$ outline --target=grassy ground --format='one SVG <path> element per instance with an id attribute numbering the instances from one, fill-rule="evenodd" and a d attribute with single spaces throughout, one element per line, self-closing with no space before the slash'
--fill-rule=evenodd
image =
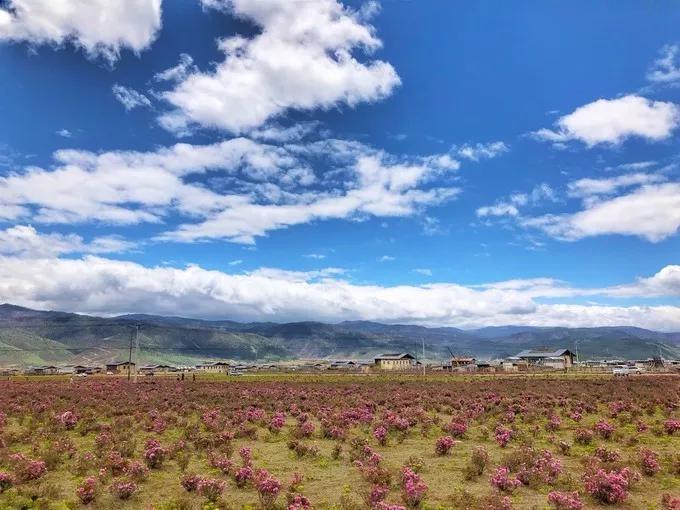
<path id="1" fill-rule="evenodd" d="M 548 509 L 546 495 L 551 490 L 577 490 L 583 493 L 583 459 L 593 454 L 597 446 L 618 450 L 625 465 L 636 466 L 638 449 L 643 445 L 659 453 L 663 470 L 653 477 L 645 477 L 634 487 L 627 501 L 617 507 L 632 509 L 658 509 L 664 491 L 680 497 L 680 478 L 669 463 L 672 456 L 680 453 L 680 436 L 637 432 L 633 419 L 614 420 L 610 419 L 602 396 L 597 396 L 598 411 L 587 415 L 579 425 L 564 418 L 561 429 L 549 435 L 544 429 L 545 416 L 530 422 L 516 421 L 517 437 L 506 449 L 494 442 L 492 431 L 498 417 L 495 413 L 472 421 L 469 430 L 448 456 L 435 456 L 434 443 L 443 433 L 438 425 L 423 434 L 420 425 L 413 426 L 405 437 L 393 431 L 386 446 L 378 446 L 371 434 L 372 428 L 367 425 L 352 427 L 349 437 L 366 437 L 374 450 L 384 457 L 384 465 L 395 473 L 390 501 L 399 502 L 398 470 L 412 456 L 422 457 L 424 464 L 421 474 L 428 487 L 425 508 L 477 508 L 460 501 L 461 490 L 470 493 L 462 499 L 469 501 L 491 494 L 488 471 L 475 480 L 465 480 L 463 473 L 473 447 L 482 445 L 489 451 L 492 467 L 501 465 L 507 456 L 528 445 L 553 452 L 565 466 L 555 485 L 535 488 L 521 487 L 511 496 L 515 508 Z M 197 398 L 205 397 L 207 407 L 214 404 L 215 390 L 224 409 L 236 409 L 249 404 L 251 397 L 261 403 L 261 395 L 256 398 L 249 394 L 264 385 L 277 385 L 298 402 L 313 402 L 310 411 L 324 405 L 340 407 L 354 403 L 351 393 L 345 402 L 334 395 L 328 402 L 318 401 L 325 385 L 361 392 L 365 400 L 376 394 L 377 405 L 392 408 L 384 399 L 409 390 L 413 406 L 431 407 L 442 394 L 441 408 L 428 411 L 446 424 L 451 416 L 450 402 L 484 393 L 491 378 L 494 389 L 514 384 L 515 378 L 469 376 L 457 377 L 453 386 L 451 376 L 401 377 L 291 376 L 258 375 L 231 378 L 224 376 L 202 376 L 194 386 Z M 331 457 L 337 441 L 320 437 L 318 417 L 312 418 L 318 430 L 314 437 L 303 441 L 319 446 L 318 456 L 299 458 L 286 446 L 296 421 L 289 415 L 283 432 L 275 436 L 263 426 L 258 427 L 257 439 L 237 438 L 233 440 L 234 451 L 245 445 L 253 449 L 255 466 L 266 469 L 286 483 L 295 470 L 305 474 L 304 493 L 318 509 L 364 507 L 361 496 L 368 486 L 350 460 L 348 441 L 341 442 L 343 452 L 338 460 Z M 6 454 L 20 452 L 35 457 L 48 440 L 65 436 L 72 440 L 78 452 L 94 450 L 94 432 L 82 435 L 79 430 L 54 432 L 50 412 L 43 417 L 29 417 L 26 395 L 33 391 L 36 398 L 50 396 L 54 411 L 61 411 L 78 401 L 77 391 L 90 389 L 92 384 L 110 385 L 111 377 L 69 383 L 57 376 L 36 383 L 4 383 L 0 390 L 11 390 L 11 384 L 21 386 L 21 396 L 8 397 L 2 404 L 9 418 L 2 435 L 13 443 L 0 451 L 0 471 L 12 469 Z M 583 401 L 588 399 L 589 384 L 604 385 L 604 399 L 611 383 L 613 402 L 626 395 L 626 386 L 632 388 L 631 399 L 636 399 L 648 392 L 677 399 L 679 378 L 633 378 L 623 382 L 600 376 L 543 375 L 521 380 L 528 393 L 540 398 L 563 398 Z M 99 497 L 90 508 L 159 508 L 200 508 L 206 506 L 206 498 L 185 491 L 179 483 L 181 472 L 177 462 L 169 460 L 159 469 L 152 469 L 148 478 L 129 501 L 121 501 L 108 494 L 105 487 L 110 478 L 103 482 Z M 29 508 L 80 508 L 75 491 L 84 476 L 72 474 L 74 459 L 63 459 L 40 480 L 23 484 L 0 494 L 0 509 Z M 186 471 L 224 478 L 229 486 L 219 504 L 227 508 L 259 508 L 258 497 L 253 487 L 241 488 L 210 466 L 204 450 L 190 445 L 194 453 Z M 589 428 L 601 418 L 607 418 L 617 426 L 615 437 L 607 441 L 599 439 L 586 446 L 574 444 L 568 457 L 559 453 L 555 445 L 561 439 L 573 444 L 573 431 L 577 428 Z M 161 435 L 145 431 L 138 415 L 132 428 L 124 433 L 137 438 L 136 458 L 141 458 L 144 438 L 153 437 L 168 445 L 185 436 L 186 420 L 171 423 Z M 158 406 L 163 394 L 152 402 L 146 402 L 143 390 L 156 392 L 176 382 L 157 380 L 135 388 L 130 387 L 139 416 Z M 186 397 L 178 414 L 196 422 L 203 402 Z M 101 408 L 101 422 L 114 424 L 118 413 L 109 406 L 120 398 L 117 388 L 111 390 L 112 401 Z M 659 408 L 640 415 L 652 427 L 666 417 Z M 584 494 L 585 509 L 600 508 L 599 504 Z M 418 393 L 434 391 L 437 396 L 429 395 L 419 403 Z M 524 390 L 516 388 L 511 391 L 512 398 L 521 398 Z M 23 411 L 12 411 L 12 404 L 26 406 Z M 539 424 L 540 432 L 531 435 L 529 428 Z M 121 415 L 130 414 L 125 402 L 120 409 Z M 565 381 L 569 383 L 562 392 L 555 388 Z M 404 408 L 394 405 L 397 412 Z"/>

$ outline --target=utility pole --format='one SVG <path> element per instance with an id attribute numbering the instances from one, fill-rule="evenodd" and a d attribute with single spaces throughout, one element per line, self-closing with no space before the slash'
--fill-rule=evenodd
<path id="1" fill-rule="evenodd" d="M 422 358 L 423 372 L 424 377 L 426 373 L 425 360 L 425 350 L 424 337 L 421 337 L 422 343 Z"/>
<path id="2" fill-rule="evenodd" d="M 128 372 L 127 376 L 128 382 L 130 381 L 131 377 L 131 370 L 132 356 L 133 340 L 134 332 L 130 331 L 129 351 L 128 366 Z"/>
<path id="3" fill-rule="evenodd" d="M 135 354 L 134 377 L 134 383 L 136 384 L 138 381 L 138 374 L 139 352 L 139 332 L 142 325 L 138 323 L 135 327 L 134 333 L 135 339 Z"/>

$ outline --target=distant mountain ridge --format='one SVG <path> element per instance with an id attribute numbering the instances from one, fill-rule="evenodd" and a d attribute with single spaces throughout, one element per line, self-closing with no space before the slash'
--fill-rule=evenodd
<path id="1" fill-rule="evenodd" d="M 575 350 L 577 342 L 581 359 L 638 359 L 660 355 L 669 359 L 680 358 L 680 333 L 664 333 L 633 327 L 606 327 L 584 328 L 512 326 L 488 327 L 472 330 L 464 330 L 452 327 L 429 327 L 405 324 L 386 324 L 368 321 L 347 321 L 335 324 L 310 321 L 286 323 L 262 322 L 245 323 L 229 320 L 208 320 L 140 314 L 123 315 L 109 318 L 54 311 L 40 311 L 3 303 L 0 307 L 0 366 L 19 366 L 52 363 L 101 363 L 115 359 L 126 359 L 135 325 L 140 324 L 141 362 L 193 363 L 209 359 L 260 360 L 278 360 L 306 358 L 370 358 L 380 353 L 408 351 L 420 355 L 422 343 L 426 343 L 426 358 L 434 360 L 449 358 L 450 352 L 486 359 L 507 357 L 524 349 L 543 347 L 554 349 L 564 347 Z"/>

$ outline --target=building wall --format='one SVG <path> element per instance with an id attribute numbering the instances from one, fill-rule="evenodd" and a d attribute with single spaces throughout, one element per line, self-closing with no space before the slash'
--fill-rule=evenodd
<path id="1" fill-rule="evenodd" d="M 386 370 L 403 370 L 407 369 L 411 367 L 411 360 L 407 359 L 401 360 L 379 360 L 378 364 L 378 368 Z"/>

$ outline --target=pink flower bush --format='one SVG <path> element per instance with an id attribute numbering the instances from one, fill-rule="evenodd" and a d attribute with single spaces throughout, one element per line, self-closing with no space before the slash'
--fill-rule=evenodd
<path id="1" fill-rule="evenodd" d="M 197 491 L 200 483 L 202 479 L 199 475 L 195 474 L 187 474 L 182 477 L 180 482 L 184 489 L 188 492 L 193 492 Z"/>
<path id="2" fill-rule="evenodd" d="M 58 421 L 68 430 L 74 429 L 77 424 L 78 420 L 75 414 L 71 411 L 66 411 L 58 416 Z"/>
<path id="3" fill-rule="evenodd" d="M 116 480 L 110 485 L 109 490 L 113 495 L 122 500 L 127 500 L 136 492 L 138 488 L 137 484 L 131 481 L 121 480 Z"/>
<path id="4" fill-rule="evenodd" d="M 388 436 L 388 432 L 386 428 L 384 426 L 380 425 L 374 429 L 373 435 L 380 445 L 386 445 Z"/>
<path id="5" fill-rule="evenodd" d="M 419 474 L 416 473 L 408 467 L 402 467 L 401 477 L 402 487 L 402 499 L 408 508 L 419 508 L 428 489 L 427 485 L 423 481 Z"/>
<path id="6" fill-rule="evenodd" d="M 282 486 L 280 481 L 268 473 L 268 471 L 261 469 L 255 474 L 255 487 L 262 505 L 265 510 L 271 509 L 275 507 L 275 503 Z"/>
<path id="7" fill-rule="evenodd" d="M 282 430 L 285 425 L 286 418 L 285 413 L 281 412 L 276 412 L 272 417 L 269 423 L 268 428 L 272 433 L 277 434 Z"/>
<path id="8" fill-rule="evenodd" d="M 195 491 L 213 503 L 217 501 L 224 491 L 226 486 L 226 482 L 222 480 L 214 478 L 199 478 Z"/>
<path id="9" fill-rule="evenodd" d="M 615 429 L 613 425 L 604 420 L 600 420 L 594 425 L 594 429 L 598 434 L 598 435 L 604 439 L 610 439 L 613 434 Z"/>
<path id="10" fill-rule="evenodd" d="M 252 466 L 248 465 L 240 468 L 234 473 L 234 479 L 237 486 L 241 488 L 248 484 L 253 479 L 254 475 L 254 471 Z"/>
<path id="11" fill-rule="evenodd" d="M 662 510 L 680 510 L 680 497 L 674 497 L 667 493 L 662 495 Z"/>
<path id="12" fill-rule="evenodd" d="M 583 508 L 583 504 L 579 496 L 578 492 L 567 492 L 553 491 L 548 494 L 548 501 L 556 510 L 580 510 Z"/>
<path id="13" fill-rule="evenodd" d="M 144 457 L 145 461 L 150 468 L 156 469 L 161 467 L 167 454 L 167 450 L 163 448 L 158 440 L 154 439 L 150 439 L 146 441 L 145 446 Z"/>
<path id="14" fill-rule="evenodd" d="M 499 466 L 491 476 L 489 480 L 491 485 L 501 491 L 506 492 L 512 492 L 523 483 L 519 479 L 510 477 L 510 469 L 504 466 Z"/>
<path id="15" fill-rule="evenodd" d="M 453 446 L 457 443 L 451 436 L 443 436 L 438 438 L 435 445 L 435 451 L 437 455 L 443 456 L 448 454 Z"/>
<path id="16" fill-rule="evenodd" d="M 556 431 L 560 429 L 562 423 L 560 417 L 557 415 L 553 414 L 549 419 L 546 425 L 546 429 L 549 431 Z"/>
<path id="17" fill-rule="evenodd" d="M 628 497 L 628 491 L 633 483 L 640 479 L 640 475 L 626 467 L 620 470 L 607 471 L 600 469 L 593 473 L 584 475 L 585 488 L 587 492 L 597 500 L 606 504 L 614 504 L 622 502 Z"/>
<path id="18" fill-rule="evenodd" d="M 464 436 L 468 429 L 468 425 L 464 422 L 460 421 L 452 421 L 442 428 L 453 437 L 460 438 Z"/>
<path id="19" fill-rule="evenodd" d="M 506 447 L 512 438 L 513 434 L 512 430 L 508 428 L 502 426 L 498 426 L 495 430 L 495 440 L 502 448 Z"/>
<path id="20" fill-rule="evenodd" d="M 617 462 L 621 457 L 621 453 L 615 450 L 609 450 L 603 446 L 599 446 L 595 451 L 594 455 L 601 461 L 607 463 Z"/>
<path id="21" fill-rule="evenodd" d="M 87 477 L 83 482 L 76 490 L 76 494 L 79 499 L 82 503 L 86 505 L 94 501 L 97 495 L 97 483 L 98 481 L 96 477 Z"/>
<path id="22" fill-rule="evenodd" d="M 311 510 L 311 504 L 307 497 L 301 494 L 295 494 L 288 503 L 287 510 Z"/>
<path id="23" fill-rule="evenodd" d="M 639 453 L 639 461 L 640 467 L 643 473 L 648 476 L 652 476 L 661 471 L 661 467 L 659 463 L 658 456 L 655 452 L 650 449 L 646 448 L 642 448 Z"/>
<path id="24" fill-rule="evenodd" d="M 664 429 L 668 435 L 672 435 L 676 432 L 680 430 L 680 420 L 672 419 L 667 419 L 664 423 Z"/>
<path id="25" fill-rule="evenodd" d="M 14 477 L 9 473 L 0 471 L 0 493 L 1 493 L 12 487 L 14 484 Z"/>
<path id="26" fill-rule="evenodd" d="M 574 441 L 579 444 L 583 445 L 587 445 L 591 443 L 594 435 L 593 431 L 586 429 L 577 429 L 574 433 Z"/>
<path id="27" fill-rule="evenodd" d="M 46 464 L 43 460 L 31 459 L 20 453 L 9 455 L 10 462 L 11 460 L 14 465 L 14 470 L 18 480 L 23 481 L 37 480 L 46 474 L 47 470 Z"/>

